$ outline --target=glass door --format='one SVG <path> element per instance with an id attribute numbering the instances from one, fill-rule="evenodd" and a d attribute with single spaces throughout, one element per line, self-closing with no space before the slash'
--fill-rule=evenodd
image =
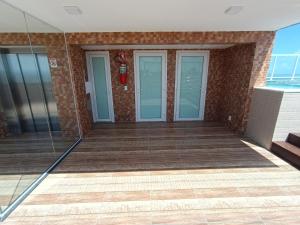
<path id="1" fill-rule="evenodd" d="M 81 137 L 78 125 L 77 109 L 74 99 L 73 79 L 71 74 L 64 33 L 52 26 L 15 8 L 3 1 L 0 1 L 0 53 L 0 221 L 4 220 L 32 191 L 71 150 L 79 141 Z M 70 171 L 70 168 L 64 168 L 65 171 Z"/>
<path id="2" fill-rule="evenodd" d="M 135 51 L 134 55 L 135 67 L 135 83 L 136 105 L 136 121 L 166 121 L 166 51 Z"/>
<path id="3" fill-rule="evenodd" d="M 95 122 L 100 121 L 107 121 L 114 122 L 113 101 L 112 97 L 111 78 L 110 68 L 109 61 L 109 52 L 98 52 L 92 51 L 94 52 L 87 52 L 87 60 L 89 81 L 92 87 L 91 90 L 92 106 L 93 114 L 93 118 Z"/>
<path id="4" fill-rule="evenodd" d="M 205 99 L 206 91 L 207 78 L 208 60 L 208 52 L 204 51 L 177 51 L 176 74 L 176 84 L 175 115 L 175 120 L 203 120 L 204 116 Z"/>

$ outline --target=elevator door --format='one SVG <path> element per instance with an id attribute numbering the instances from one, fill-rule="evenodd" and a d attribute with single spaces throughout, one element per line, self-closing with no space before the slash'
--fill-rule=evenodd
<path id="1" fill-rule="evenodd" d="M 4 114 L 7 119 L 8 128 L 11 133 L 32 132 L 48 131 L 50 127 L 51 131 L 56 131 L 60 129 L 57 114 L 57 109 L 52 90 L 51 75 L 48 62 L 48 58 L 46 54 L 14 53 L 2 53 L 0 65 L 1 69 L 0 86 L 5 89 L 5 93 L 1 94 L 0 104 L 6 105 Z M 7 105 L 11 106 L 8 109 Z"/>

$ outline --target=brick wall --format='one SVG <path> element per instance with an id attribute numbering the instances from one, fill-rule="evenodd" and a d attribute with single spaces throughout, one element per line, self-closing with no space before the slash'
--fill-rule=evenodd
<path id="1" fill-rule="evenodd" d="M 274 32 L 105 32 L 103 33 L 71 33 L 67 34 L 68 42 L 73 45 L 109 45 L 132 44 L 237 44 L 238 46 L 223 50 L 210 50 L 210 57 L 206 102 L 205 109 L 205 120 L 212 121 L 221 121 L 226 122 L 228 115 L 232 115 L 232 121 L 226 124 L 234 130 L 239 132 L 243 132 L 246 126 L 247 119 L 253 86 L 264 86 L 265 79 L 270 57 L 274 35 Z M 116 64 L 112 60 L 117 51 L 111 51 L 112 83 L 116 121 L 135 121 L 134 83 L 132 54 L 132 50 L 126 50 L 129 59 L 129 71 L 128 92 L 124 92 L 122 88 L 118 83 L 116 74 L 117 72 Z M 175 70 L 176 50 L 168 50 L 168 81 L 167 110 L 167 120 L 172 122 L 174 113 Z M 223 97 L 226 96 L 225 102 Z"/>
<path id="2" fill-rule="evenodd" d="M 206 94 L 205 110 L 204 119 L 207 121 L 220 121 L 221 119 L 221 115 L 220 103 L 222 99 L 222 96 L 223 88 L 222 88 L 225 76 L 223 69 L 224 67 L 224 51 L 225 50 L 222 49 L 218 50 L 210 50 L 209 66 L 208 71 L 207 87 Z"/>
<path id="3" fill-rule="evenodd" d="M 70 57 L 72 72 L 74 79 L 75 87 L 76 99 L 81 99 L 79 100 L 85 99 L 82 101 L 77 101 L 78 107 L 78 111 L 79 121 L 81 132 L 85 134 L 86 133 L 91 129 L 92 125 L 92 117 L 91 113 L 88 109 L 88 100 L 89 96 L 87 94 L 86 96 L 85 85 L 85 81 L 89 80 L 88 79 L 87 76 L 85 54 L 84 50 L 80 47 L 76 45 L 70 45 L 69 48 Z"/>
<path id="4" fill-rule="evenodd" d="M 210 57 L 205 115 L 205 120 L 218 121 L 226 121 L 228 114 L 232 116 L 232 122 L 227 124 L 233 129 L 242 133 L 246 125 L 253 87 L 260 86 L 264 84 L 272 47 L 274 32 L 106 32 L 102 33 L 67 33 L 67 41 L 70 46 L 70 51 L 78 109 L 82 132 L 86 133 L 91 127 L 91 116 L 87 109 L 88 99 L 85 93 L 84 81 L 85 73 L 85 61 L 84 52 L 80 49 L 80 45 L 152 44 L 234 44 L 238 46 L 223 50 L 210 50 Z M 75 105 L 72 98 L 71 82 L 64 52 L 62 34 L 35 34 L 31 36 L 33 44 L 46 45 L 50 56 L 57 58 L 60 65 L 58 69 L 51 71 L 53 75 L 53 88 L 55 97 L 57 101 L 59 115 L 64 129 L 69 130 L 76 129 Z M 128 92 L 124 91 L 122 86 L 118 84 L 117 67 L 113 59 L 116 51 L 110 51 L 113 95 L 116 121 L 135 121 L 134 83 L 132 50 L 126 50 L 129 61 L 129 69 Z M 167 108 L 167 121 L 173 121 L 175 74 L 175 66 L 176 50 L 168 50 L 168 85 Z M 0 44 L 27 44 L 28 40 L 25 34 L 0 34 Z M 238 65 L 239 70 L 234 70 L 233 65 Z M 247 64 L 238 63 L 241 59 Z M 224 101 L 224 96 L 230 100 Z M 236 110 L 236 104 L 241 105 Z M 243 79 L 239 80 L 240 75 Z"/>
<path id="5" fill-rule="evenodd" d="M 114 60 L 119 50 L 110 50 L 109 53 L 110 57 L 111 75 L 113 99 L 114 105 L 115 121 L 120 122 L 131 122 L 135 121 L 135 98 L 134 73 L 133 50 L 125 50 L 126 57 L 128 65 L 128 77 L 127 84 L 128 90 L 124 92 L 124 87 L 120 84 L 118 75 L 119 71 L 118 63 Z"/>
<path id="6" fill-rule="evenodd" d="M 172 122 L 174 118 L 174 108 L 175 90 L 176 64 L 176 50 L 168 50 L 167 53 L 167 120 L 168 122 Z"/>
<path id="7" fill-rule="evenodd" d="M 245 118 L 244 113 L 248 103 L 249 103 L 248 94 L 249 85 L 251 77 L 251 73 L 253 66 L 253 60 L 255 52 L 255 44 L 244 44 L 242 45 L 238 45 L 224 50 L 224 58 L 222 86 L 222 90 L 219 96 L 219 104 L 220 120 L 225 122 L 232 130 L 242 133 L 244 132 Z M 228 116 L 231 115 L 231 121 L 228 121 Z"/>

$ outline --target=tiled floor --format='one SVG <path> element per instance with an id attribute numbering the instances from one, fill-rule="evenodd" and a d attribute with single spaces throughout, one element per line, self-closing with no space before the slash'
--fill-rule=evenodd
<path id="1" fill-rule="evenodd" d="M 185 122 L 176 124 L 155 123 L 104 125 L 98 125 L 72 153 L 65 160 L 11 215 L 3 224 L 29 225 L 42 224 L 71 225 L 80 224 L 107 224 L 147 225 L 151 224 L 236 225 L 240 224 L 263 225 L 300 225 L 300 172 L 266 150 L 241 139 L 216 123 Z"/>
<path id="2" fill-rule="evenodd" d="M 48 168 L 65 150 L 75 142 L 75 138 L 69 138 L 65 137 L 59 132 L 52 133 L 52 139 L 48 132 L 41 132 L 39 133 L 27 133 L 20 135 L 4 137 L 0 139 L 0 207 L 4 209 L 10 204 Z"/>

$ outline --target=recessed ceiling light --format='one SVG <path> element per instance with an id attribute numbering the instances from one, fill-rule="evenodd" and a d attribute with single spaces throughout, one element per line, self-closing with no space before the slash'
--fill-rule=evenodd
<path id="1" fill-rule="evenodd" d="M 82 12 L 80 8 L 76 6 L 64 6 L 64 9 L 68 14 L 73 15 L 78 15 L 82 14 Z"/>
<path id="2" fill-rule="evenodd" d="M 224 13 L 228 15 L 235 15 L 239 13 L 243 8 L 243 6 L 232 6 L 228 8 L 227 8 Z"/>

